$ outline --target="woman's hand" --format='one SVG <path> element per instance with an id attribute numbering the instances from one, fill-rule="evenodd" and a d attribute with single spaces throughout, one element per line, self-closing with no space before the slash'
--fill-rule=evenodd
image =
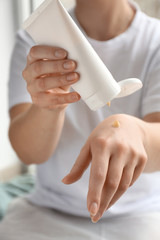
<path id="1" fill-rule="evenodd" d="M 89 186 L 87 201 L 87 206 L 93 222 L 97 222 L 102 216 L 105 211 L 113 205 L 136 180 L 143 171 L 147 161 L 147 155 L 144 146 L 144 134 L 142 121 L 131 116 L 118 114 L 120 115 L 114 115 L 108 118 L 98 125 L 91 134 L 81 151 L 71 171 L 62 181 L 66 184 L 72 184 L 80 178 L 91 162 Z M 121 126 L 114 127 L 114 121 L 118 120 Z"/>
<path id="2" fill-rule="evenodd" d="M 23 76 L 27 83 L 27 89 L 31 96 L 32 100 L 34 104 L 40 107 L 49 109 L 64 108 L 69 104 L 67 103 L 72 103 L 77 102 L 80 98 L 79 94 L 75 92 L 69 93 L 70 85 L 77 82 L 79 79 L 79 74 L 75 72 L 76 66 L 76 62 L 72 60 L 67 58 L 67 52 L 63 49 L 47 46 L 33 46 L 30 51 L 27 58 L 27 64 L 23 72 Z"/>

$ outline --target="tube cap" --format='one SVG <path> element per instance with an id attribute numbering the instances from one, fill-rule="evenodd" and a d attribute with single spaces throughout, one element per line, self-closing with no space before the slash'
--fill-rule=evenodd
<path id="1" fill-rule="evenodd" d="M 131 79 L 126 79 L 119 82 L 118 83 L 121 89 L 121 92 L 115 97 L 117 98 L 124 97 L 130 95 L 138 90 L 143 87 L 142 83 L 139 79 L 135 78 L 129 78 Z"/>

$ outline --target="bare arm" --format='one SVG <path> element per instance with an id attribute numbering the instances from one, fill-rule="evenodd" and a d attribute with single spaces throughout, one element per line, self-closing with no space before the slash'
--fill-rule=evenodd
<path id="1" fill-rule="evenodd" d="M 20 113 L 15 117 L 11 121 L 9 132 L 9 136 L 13 147 L 22 161 L 27 164 L 37 163 L 36 164 L 42 163 L 47 160 L 53 153 L 58 143 L 63 125 L 65 113 L 65 110 L 58 111 L 48 111 L 39 107 L 38 107 L 33 104 L 24 104 L 14 107 L 10 112 L 11 117 L 13 113 L 19 109 L 27 109 Z"/>
<path id="2" fill-rule="evenodd" d="M 144 120 L 143 124 L 145 125 L 145 147 L 148 159 L 146 166 L 144 170 L 146 172 L 151 172 L 160 171 L 160 114 L 158 111 L 157 113 L 153 113 L 146 116 L 145 116 L 143 120 Z"/>
<path id="3" fill-rule="evenodd" d="M 68 104 L 78 101 L 80 97 L 76 92 L 69 93 L 70 84 L 74 83 L 79 80 L 79 75 L 74 72 L 76 68 L 76 64 L 74 61 L 68 60 L 66 51 L 57 48 L 45 46 L 37 46 L 32 48 L 28 56 L 26 68 L 23 72 L 23 76 L 27 83 L 27 89 L 31 96 L 33 103 L 31 104 L 20 104 L 14 107 L 10 110 L 11 124 L 10 122 L 9 134 L 10 140 L 13 147 L 20 158 L 24 163 L 29 164 L 35 163 L 38 164 L 48 160 L 55 150 L 59 140 L 63 126 L 65 115 L 65 110 Z"/>

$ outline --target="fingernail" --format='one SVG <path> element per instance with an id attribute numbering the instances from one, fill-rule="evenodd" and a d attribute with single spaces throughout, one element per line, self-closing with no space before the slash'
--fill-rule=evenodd
<path id="1" fill-rule="evenodd" d="M 94 218 L 91 218 L 92 223 L 97 223 L 99 220 L 100 219 L 94 220 Z"/>
<path id="2" fill-rule="evenodd" d="M 66 61 L 63 65 L 64 69 L 70 69 L 74 67 L 75 65 L 76 64 L 72 61 Z"/>
<path id="3" fill-rule="evenodd" d="M 90 214 L 93 216 L 95 216 L 97 212 L 98 208 L 98 206 L 96 202 L 93 202 L 90 208 Z"/>
<path id="4" fill-rule="evenodd" d="M 101 216 L 100 213 L 97 214 L 96 217 L 95 216 L 91 217 L 91 220 L 93 223 L 97 223 L 100 220 Z M 94 218 L 96 218 L 94 219 Z M 95 220 L 95 219 L 97 219 Z"/>
<path id="5" fill-rule="evenodd" d="M 65 55 L 67 55 L 65 51 L 61 50 L 56 50 L 55 53 L 55 57 L 59 58 L 63 58 L 67 56 Z"/>
<path id="6" fill-rule="evenodd" d="M 91 218 L 92 223 L 97 223 L 99 221 L 96 221 Z"/>
<path id="7" fill-rule="evenodd" d="M 67 181 L 69 174 L 67 175 L 61 180 L 63 183 L 67 183 Z"/>
<path id="8" fill-rule="evenodd" d="M 72 100 L 79 100 L 80 98 L 81 97 L 77 94 L 72 94 L 71 98 L 72 96 Z"/>
<path id="9" fill-rule="evenodd" d="M 77 79 L 78 77 L 79 76 L 75 73 L 70 73 L 72 74 L 67 75 L 67 81 L 73 81 Z"/>

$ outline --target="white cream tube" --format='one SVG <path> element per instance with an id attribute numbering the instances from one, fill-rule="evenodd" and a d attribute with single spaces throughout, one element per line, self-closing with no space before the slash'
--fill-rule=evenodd
<path id="1" fill-rule="evenodd" d="M 96 110 L 104 106 L 108 102 L 117 97 L 122 97 L 130 94 L 142 87 L 141 81 L 137 79 L 129 79 L 122 81 L 118 83 L 114 80 L 112 75 L 97 54 L 79 29 L 63 6 L 59 0 L 45 0 L 25 22 L 24 24 L 24 28 L 31 36 L 36 43 L 37 44 L 41 44 L 54 46 L 63 48 L 69 52 L 69 58 L 75 60 L 78 64 L 78 68 L 75 70 L 80 73 L 80 80 L 76 83 L 72 85 L 73 89 L 79 93 L 81 97 L 89 107 L 92 110 Z"/>

